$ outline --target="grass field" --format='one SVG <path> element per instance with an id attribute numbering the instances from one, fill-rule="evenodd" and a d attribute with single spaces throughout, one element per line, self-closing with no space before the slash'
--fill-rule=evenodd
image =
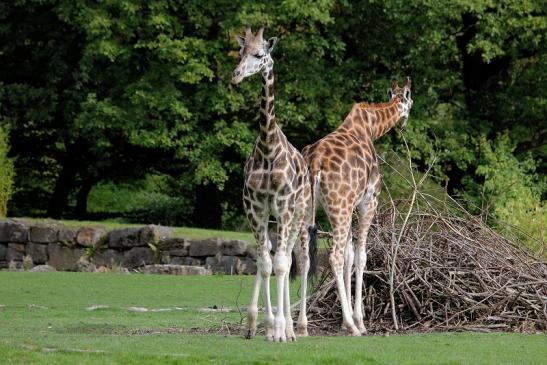
<path id="1" fill-rule="evenodd" d="M 252 340 L 244 340 L 240 334 L 201 334 L 181 333 L 183 328 L 200 327 L 220 327 L 223 322 L 239 323 L 240 313 L 207 313 L 202 308 L 215 306 L 235 309 L 237 305 L 246 306 L 254 278 L 233 276 L 189 277 L 113 274 L 0 272 L 0 363 L 11 364 L 195 364 L 408 364 L 542 364 L 547 360 L 547 337 L 543 335 L 455 333 L 451 334 L 421 334 L 384 337 L 372 336 L 358 338 L 338 337 L 319 337 L 299 338 L 296 343 L 282 344 L 268 343 L 260 336 Z M 149 308 L 149 312 L 131 312 L 127 308 L 132 306 Z M 85 309 L 93 305 L 104 305 L 109 307 L 90 311 Z"/>

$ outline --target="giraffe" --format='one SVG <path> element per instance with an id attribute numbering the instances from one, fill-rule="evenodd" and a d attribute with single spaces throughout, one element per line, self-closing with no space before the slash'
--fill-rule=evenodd
<path id="1" fill-rule="evenodd" d="M 245 37 L 237 36 L 236 39 L 240 46 L 240 61 L 233 73 L 232 83 L 238 84 L 245 78 L 261 71 L 263 82 L 259 135 L 244 169 L 244 177 L 243 202 L 245 211 L 257 242 L 257 273 L 250 305 L 248 309 L 247 338 L 251 338 L 256 332 L 257 305 L 261 282 L 264 286 L 266 314 L 265 323 L 266 340 L 280 342 L 296 340 L 290 308 L 289 285 L 289 270 L 292 260 L 291 255 L 297 238 L 300 237 L 300 247 L 296 250 L 298 258 L 298 266 L 302 278 L 300 312 L 297 324 L 297 335 L 307 336 L 306 298 L 307 278 L 310 265 L 308 254 L 309 237 L 307 227 L 304 227 L 304 217 L 311 194 L 307 165 L 298 150 L 290 144 L 276 122 L 274 108 L 274 80 L 272 52 L 277 42 L 277 38 L 263 39 L 264 28 L 260 28 L 255 35 L 248 26 L 245 30 Z M 270 255 L 271 243 L 268 237 L 268 223 L 270 215 L 274 217 L 277 224 L 277 249 L 272 263 Z M 277 311 L 274 319 L 270 298 L 270 288 L 269 284 L 272 267 L 275 273 L 277 281 Z"/>
<path id="2" fill-rule="evenodd" d="M 377 205 L 377 199 L 380 189 L 380 177 L 377 158 L 373 142 L 389 131 L 394 125 L 399 124 L 404 129 L 412 106 L 410 77 L 402 88 L 393 80 L 389 92 L 390 102 L 377 104 L 355 103 L 344 121 L 336 130 L 315 143 L 304 148 L 302 152 L 310 170 L 310 180 L 312 191 L 312 200 L 307 216 L 309 227 L 315 227 L 315 206 L 316 200 L 322 204 L 331 223 L 333 239 L 329 260 L 335 279 L 343 314 L 343 327 L 352 335 L 357 336 L 367 332 L 363 322 L 362 299 L 362 289 L 363 273 L 366 262 L 366 239 Z M 354 209 L 358 217 L 357 237 L 355 251 L 352 244 L 351 222 Z M 353 262 L 355 266 L 355 305 L 353 311 L 351 304 L 351 271 Z"/>

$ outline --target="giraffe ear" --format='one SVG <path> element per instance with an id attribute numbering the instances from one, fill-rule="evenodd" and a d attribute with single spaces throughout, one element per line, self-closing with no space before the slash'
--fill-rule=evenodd
<path id="1" fill-rule="evenodd" d="M 409 76 L 407 76 L 407 79 L 405 87 L 409 89 L 411 88 L 411 80 Z"/>
<path id="2" fill-rule="evenodd" d="M 268 38 L 267 45 L 267 51 L 271 53 L 272 52 L 274 48 L 277 43 L 278 39 L 277 37 L 273 37 L 269 39 Z"/>
<path id="3" fill-rule="evenodd" d="M 391 89 L 388 89 L 387 94 L 390 100 L 393 98 L 393 93 Z"/>
<path id="4" fill-rule="evenodd" d="M 236 40 L 238 43 L 240 47 L 244 47 L 245 43 L 245 38 L 241 36 L 237 35 L 235 36 Z"/>

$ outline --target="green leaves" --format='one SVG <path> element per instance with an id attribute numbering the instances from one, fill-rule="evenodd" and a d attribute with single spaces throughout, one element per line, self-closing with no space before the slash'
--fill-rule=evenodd
<path id="1" fill-rule="evenodd" d="M 8 158 L 9 147 L 8 142 L 8 136 L 0 123 L 0 218 L 4 218 L 7 214 L 7 202 L 10 200 L 14 190 L 13 182 L 15 173 L 12 159 Z"/>
<path id="2" fill-rule="evenodd" d="M 541 199 L 541 194 L 547 189 L 547 181 L 544 174 L 541 178 L 535 174 L 535 163 L 528 155 L 524 160 L 519 160 L 512 154 L 514 147 L 506 133 L 497 137 L 495 141 L 488 141 L 484 138 L 479 139 L 480 160 L 476 169 L 476 173 L 484 178 L 483 191 L 484 197 L 491 212 L 498 221 L 494 223 L 505 233 L 512 233 L 517 235 L 534 250 L 540 252 L 545 241 L 545 227 L 547 223 L 547 205 Z"/>
<path id="3" fill-rule="evenodd" d="M 323 24 L 334 23 L 333 11 L 336 5 L 336 1 L 330 0 L 317 0 L 313 1 L 291 0 L 284 0 L 276 10 L 282 20 L 287 21 L 294 21 L 300 24 L 308 24 L 314 27 L 314 23 Z"/>

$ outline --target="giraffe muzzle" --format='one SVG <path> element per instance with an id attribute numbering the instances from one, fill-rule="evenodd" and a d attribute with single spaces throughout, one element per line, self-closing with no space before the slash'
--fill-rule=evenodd
<path id="1" fill-rule="evenodd" d="M 232 84 L 235 84 L 234 85 L 238 84 L 242 81 L 243 77 L 242 73 L 238 70 L 233 71 Z"/>

